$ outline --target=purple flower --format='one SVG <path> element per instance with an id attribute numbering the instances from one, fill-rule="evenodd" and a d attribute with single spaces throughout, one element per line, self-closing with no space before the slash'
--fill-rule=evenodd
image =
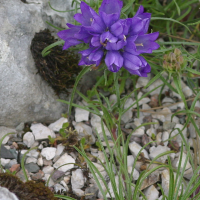
<path id="1" fill-rule="evenodd" d="M 111 72 L 118 72 L 122 66 L 132 74 L 146 77 L 151 69 L 149 65 L 146 61 L 140 54 L 145 53 L 152 53 L 152 50 L 158 49 L 159 45 L 155 41 L 160 33 L 156 32 L 147 35 L 147 33 L 149 26 L 151 15 L 150 13 L 144 13 L 144 7 L 140 6 L 134 17 L 126 19 L 120 19 L 120 15 L 123 4 L 121 0 L 103 0 L 98 14 L 90 7 L 85 3 L 81 1 L 80 7 L 82 13 L 75 14 L 74 18 L 82 25 L 77 25 L 67 24 L 69 28 L 68 30 L 59 31 L 58 36 L 65 41 L 65 45 L 63 46 L 63 50 L 81 43 L 85 43 L 89 44 L 89 48 L 79 52 L 83 55 L 78 65 L 94 65 L 99 66 L 103 59 Z"/>

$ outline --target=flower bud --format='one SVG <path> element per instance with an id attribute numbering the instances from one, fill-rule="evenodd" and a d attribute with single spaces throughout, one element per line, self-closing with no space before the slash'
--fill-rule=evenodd
<path id="1" fill-rule="evenodd" d="M 181 55 L 181 51 L 179 49 L 175 48 L 174 51 L 164 55 L 163 58 L 163 68 L 167 71 L 171 73 L 174 72 L 179 72 L 183 69 L 185 65 L 185 61 L 183 56 Z"/>

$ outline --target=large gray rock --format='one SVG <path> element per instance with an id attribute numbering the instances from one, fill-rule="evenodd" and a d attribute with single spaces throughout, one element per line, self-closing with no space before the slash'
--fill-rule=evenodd
<path id="1" fill-rule="evenodd" d="M 1 112 L 0 121 L 0 125 L 9 126 L 15 126 L 23 122 L 33 121 L 48 122 L 57 120 L 65 110 L 65 105 L 55 100 L 59 98 L 57 97 L 51 87 L 49 87 L 41 78 L 36 69 L 30 50 L 30 45 L 35 33 L 46 28 L 47 26 L 45 21 L 48 17 L 51 22 L 60 21 L 61 17 L 60 15 L 67 16 L 60 24 L 66 23 L 71 16 L 72 20 L 72 14 L 61 14 L 49 9 L 50 9 L 47 4 L 48 0 L 26 0 L 33 3 L 23 3 L 22 1 L 10 0 L 8 1 L 0 0 L 0 46 L 0 91 L 1 95 L 0 102 L 0 108 Z M 58 5 L 63 5 L 61 9 L 70 9 L 71 0 L 69 1 L 65 1 L 64 5 L 60 0 Z M 52 5 L 59 10 L 59 6 L 56 7 L 53 2 Z"/>

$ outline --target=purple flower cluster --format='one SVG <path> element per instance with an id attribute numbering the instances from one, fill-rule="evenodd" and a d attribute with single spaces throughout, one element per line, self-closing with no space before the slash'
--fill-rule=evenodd
<path id="1" fill-rule="evenodd" d="M 58 32 L 58 36 L 65 41 L 63 48 L 63 50 L 67 49 L 72 46 L 82 43 L 88 43 L 90 48 L 79 52 L 83 55 L 78 65 L 94 65 L 98 66 L 104 58 L 107 68 L 112 72 L 117 72 L 122 66 L 132 74 L 145 77 L 147 76 L 151 69 L 149 65 L 145 59 L 139 55 L 143 53 L 152 53 L 152 50 L 158 49 L 159 45 L 155 41 L 160 33 L 156 32 L 147 34 L 151 16 L 151 13 L 144 13 L 144 9 L 141 5 L 133 18 L 121 19 L 120 18 L 121 9 L 123 5 L 122 1 L 118 0 L 103 0 L 98 14 L 89 6 L 85 3 L 81 1 L 80 7 L 82 13 L 78 13 L 73 17 L 82 25 L 77 25 L 67 24 L 69 29 Z"/>

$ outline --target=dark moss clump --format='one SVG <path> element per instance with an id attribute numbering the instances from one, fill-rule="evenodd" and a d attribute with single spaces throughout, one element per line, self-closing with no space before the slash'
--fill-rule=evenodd
<path id="1" fill-rule="evenodd" d="M 52 87 L 55 91 L 57 95 L 58 94 L 62 92 L 67 92 L 67 89 L 72 88 L 75 81 L 75 78 L 82 68 L 78 65 L 79 59 L 78 55 L 71 51 L 67 50 L 63 51 L 61 46 L 57 46 L 51 49 L 51 53 L 44 57 L 42 57 L 41 53 L 45 47 L 46 47 L 55 42 L 56 42 L 55 38 L 53 37 L 48 29 L 44 29 L 46 30 L 41 31 L 38 33 L 36 33 L 32 41 L 31 46 L 31 50 L 38 72 Z"/>
<path id="2" fill-rule="evenodd" d="M 58 200 L 58 198 L 54 197 L 54 195 L 52 192 L 49 188 L 45 186 L 44 182 L 39 181 L 41 182 L 28 181 L 25 183 L 24 183 L 17 177 L 11 174 L 7 173 L 0 173 L 0 186 L 5 187 L 11 192 L 15 194 L 19 199 L 20 200 Z"/>

